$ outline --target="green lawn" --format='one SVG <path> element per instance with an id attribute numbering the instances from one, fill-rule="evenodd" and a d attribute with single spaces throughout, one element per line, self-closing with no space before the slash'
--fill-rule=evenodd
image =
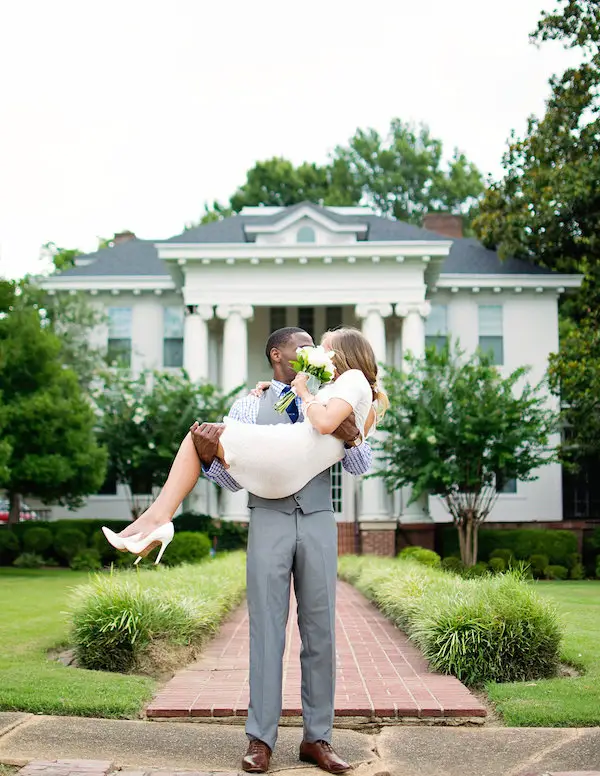
<path id="1" fill-rule="evenodd" d="M 487 684 L 486 690 L 508 726 L 600 726 L 600 580 L 579 581 L 551 582 L 547 581 L 536 583 L 539 595 L 553 602 L 557 607 L 565 633 L 561 653 L 561 660 L 580 669 L 583 675 L 577 677 L 565 677 L 526 683 Z"/>
<path id="2" fill-rule="evenodd" d="M 0 567 L 0 709 L 56 714 L 113 717 L 137 717 L 143 704 L 151 698 L 156 683 L 148 678 L 79 669 L 65 666 L 48 658 L 47 649 L 68 645 L 68 624 L 65 612 L 68 606 L 70 589 L 88 580 L 88 573 L 65 570 L 20 570 Z"/>

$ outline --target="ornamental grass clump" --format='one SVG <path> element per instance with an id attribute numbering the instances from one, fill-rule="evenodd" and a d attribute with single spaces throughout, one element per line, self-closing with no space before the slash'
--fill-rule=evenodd
<path id="1" fill-rule="evenodd" d="M 434 568 L 430 568 L 409 558 L 393 561 L 384 559 L 346 556 L 339 561 L 339 572 L 342 579 L 350 580 L 417 644 L 433 670 L 454 675 L 466 684 L 475 687 L 489 681 L 502 682 L 531 680 L 555 676 L 558 667 L 561 631 L 554 607 L 537 596 L 534 585 L 526 580 L 522 569 L 512 569 L 500 575 L 487 574 L 476 579 L 468 579 Z"/>
<path id="2" fill-rule="evenodd" d="M 71 611 L 72 633 L 77 663 L 84 668 L 99 670 L 125 672 L 137 669 L 152 670 L 148 656 L 160 654 L 157 645 L 178 647 L 198 648 L 214 633 L 225 616 L 240 602 L 245 592 L 245 554 L 237 552 L 198 564 L 180 566 L 173 569 L 159 567 L 149 571 L 131 570 L 95 576 L 89 583 L 75 590 Z"/>

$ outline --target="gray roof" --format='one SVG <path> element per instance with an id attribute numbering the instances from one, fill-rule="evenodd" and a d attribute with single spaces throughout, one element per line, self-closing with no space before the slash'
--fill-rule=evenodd
<path id="1" fill-rule="evenodd" d="M 60 277 L 126 276 L 170 276 L 168 269 L 158 256 L 154 241 L 134 238 L 110 248 L 106 248 L 77 258 L 91 260 L 91 263 L 71 268 L 60 273 Z"/>
<path id="2" fill-rule="evenodd" d="M 196 227 L 166 240 L 142 240 L 135 238 L 111 248 L 106 248 L 80 258 L 93 261 L 88 264 L 72 268 L 61 273 L 60 277 L 127 276 L 169 276 L 169 272 L 165 265 L 158 257 L 155 243 L 244 243 L 249 242 L 243 227 L 258 224 L 271 225 L 308 204 L 315 210 L 336 222 L 352 224 L 363 223 L 368 226 L 366 241 L 446 241 L 450 238 L 410 224 L 374 215 L 343 215 L 310 203 L 301 203 L 284 209 L 279 213 L 263 216 L 235 215 L 225 219 Z M 448 258 L 442 266 L 441 274 L 504 274 L 508 275 L 531 274 L 544 275 L 559 274 L 522 260 L 511 258 L 502 261 L 495 252 L 485 248 L 476 240 L 468 238 L 454 239 Z"/>

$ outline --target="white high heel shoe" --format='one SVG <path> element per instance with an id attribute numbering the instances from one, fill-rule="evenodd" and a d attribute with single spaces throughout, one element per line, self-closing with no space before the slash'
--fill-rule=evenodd
<path id="1" fill-rule="evenodd" d="M 119 550 L 127 550 L 126 546 L 125 546 L 123 537 L 118 534 L 114 532 L 106 526 L 102 526 L 102 530 L 106 538 L 110 544 L 114 547 Z M 137 533 L 126 538 L 129 540 L 135 540 L 139 539 L 142 535 L 142 533 Z"/>
<path id="2" fill-rule="evenodd" d="M 155 561 L 155 566 L 159 563 L 166 548 L 173 538 L 174 534 L 174 528 L 172 520 L 159 526 L 144 538 L 138 541 L 133 541 L 131 537 L 127 537 L 123 540 L 125 546 L 128 551 L 139 556 L 133 564 L 136 565 L 140 562 L 143 556 L 139 554 L 152 545 L 158 543 L 162 546 Z"/>

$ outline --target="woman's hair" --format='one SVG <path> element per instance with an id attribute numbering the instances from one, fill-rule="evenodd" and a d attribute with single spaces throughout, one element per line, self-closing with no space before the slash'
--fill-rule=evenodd
<path id="1" fill-rule="evenodd" d="M 321 341 L 327 339 L 334 354 L 332 360 L 339 375 L 351 369 L 360 370 L 365 376 L 371 388 L 374 400 L 377 404 L 377 415 L 380 420 L 389 406 L 389 402 L 386 394 L 380 386 L 377 379 L 379 370 L 374 352 L 368 340 L 359 330 L 352 327 L 342 327 L 325 332 Z"/>

